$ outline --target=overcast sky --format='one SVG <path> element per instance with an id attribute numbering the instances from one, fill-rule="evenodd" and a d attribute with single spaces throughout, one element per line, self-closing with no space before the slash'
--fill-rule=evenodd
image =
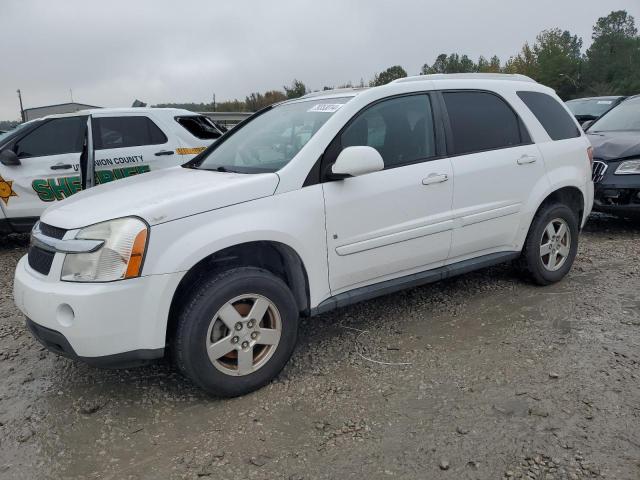
<path id="1" fill-rule="evenodd" d="M 67 102 L 72 88 L 74 101 L 100 106 L 129 106 L 136 97 L 150 104 L 164 102 L 210 102 L 214 91 L 218 101 L 245 97 L 249 92 L 280 88 L 296 77 L 313 89 L 372 78 L 373 74 L 397 63 L 411 74 L 417 74 L 425 62 L 432 63 L 439 52 L 464 52 L 472 57 L 498 55 L 503 61 L 518 51 L 525 41 L 533 42 L 539 31 L 558 26 L 581 36 L 588 47 L 593 22 L 613 10 L 625 9 L 640 21 L 640 0 L 242 0 L 224 1 L 204 0 L 1 0 L 0 11 L 0 119 L 19 119 L 16 89 L 21 88 L 25 108 Z"/>

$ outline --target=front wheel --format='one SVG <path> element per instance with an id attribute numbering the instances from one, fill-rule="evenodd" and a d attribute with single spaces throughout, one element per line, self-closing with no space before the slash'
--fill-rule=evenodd
<path id="1" fill-rule="evenodd" d="M 522 254 L 521 263 L 534 281 L 540 285 L 548 285 L 560 281 L 570 270 L 577 252 L 579 229 L 577 216 L 569 207 L 563 204 L 550 204 L 541 208 L 534 218 L 528 234 Z"/>
<path id="2" fill-rule="evenodd" d="M 245 394 L 257 389 L 269 382 L 279 373 L 292 355 L 297 339 L 298 313 L 295 300 L 290 290 L 283 281 L 266 270 L 250 267 L 241 267 L 217 274 L 197 287 L 180 313 L 173 343 L 174 359 L 177 366 L 182 373 L 207 392 L 219 396 L 236 396 Z"/>

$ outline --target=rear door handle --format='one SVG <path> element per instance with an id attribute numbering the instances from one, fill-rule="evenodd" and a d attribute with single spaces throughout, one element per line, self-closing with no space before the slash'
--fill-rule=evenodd
<path id="1" fill-rule="evenodd" d="M 422 185 L 428 185 L 440 183 L 447 181 L 450 177 L 446 174 L 442 174 L 432 173 L 427 176 L 427 177 L 422 179 Z"/>
<path id="2" fill-rule="evenodd" d="M 172 155 L 175 153 L 172 151 L 164 150 L 166 151 L 160 151 L 155 153 L 155 156 L 167 156 Z"/>
<path id="3" fill-rule="evenodd" d="M 73 165 L 69 164 L 65 164 L 59 163 L 54 165 L 53 164 L 50 168 L 53 170 L 56 170 L 71 169 Z"/>
<path id="4" fill-rule="evenodd" d="M 518 165 L 522 165 L 534 163 L 538 160 L 535 156 L 526 155 L 522 155 L 517 161 Z"/>

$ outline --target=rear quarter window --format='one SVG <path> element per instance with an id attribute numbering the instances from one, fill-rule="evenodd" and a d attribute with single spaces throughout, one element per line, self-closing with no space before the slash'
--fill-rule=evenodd
<path id="1" fill-rule="evenodd" d="M 562 105 L 555 99 L 551 96 L 541 92 L 523 91 L 519 91 L 517 94 L 541 124 L 550 137 L 554 141 L 580 137 L 581 133 L 574 120 Z"/>
<path id="2" fill-rule="evenodd" d="M 199 139 L 207 140 L 220 138 L 221 132 L 217 129 L 213 123 L 209 118 L 202 116 L 183 116 L 181 117 L 176 117 L 176 121 L 185 129 L 194 136 Z"/>

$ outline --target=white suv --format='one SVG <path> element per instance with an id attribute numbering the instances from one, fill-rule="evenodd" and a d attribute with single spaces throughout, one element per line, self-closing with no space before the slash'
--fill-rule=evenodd
<path id="1" fill-rule="evenodd" d="M 49 205 L 60 201 L 93 184 L 101 184 L 154 170 L 180 165 L 193 158 L 222 135 L 210 119 L 186 110 L 169 108 L 106 108 L 81 111 L 69 114 L 53 115 L 27 122 L 0 137 L 0 233 L 28 232 L 41 214 Z M 86 183 L 87 158 L 93 158 L 93 182 Z M 93 135 L 87 136 L 89 129 Z"/>
<path id="2" fill-rule="evenodd" d="M 20 260 L 16 270 L 14 298 L 34 335 L 52 351 L 96 365 L 130 365 L 155 359 L 170 352 L 178 368 L 204 390 L 222 396 L 242 395 L 265 384 L 280 372 L 295 348 L 299 316 L 310 316 L 366 299 L 506 261 L 517 259 L 536 283 L 546 285 L 561 280 L 571 268 L 577 249 L 579 232 L 592 208 L 593 194 L 588 142 L 575 120 L 553 91 L 525 77 L 494 75 L 451 75 L 408 78 L 374 89 L 323 92 L 273 106 L 258 113 L 187 164 L 90 189 L 48 209 L 34 229 L 29 254 Z"/>

